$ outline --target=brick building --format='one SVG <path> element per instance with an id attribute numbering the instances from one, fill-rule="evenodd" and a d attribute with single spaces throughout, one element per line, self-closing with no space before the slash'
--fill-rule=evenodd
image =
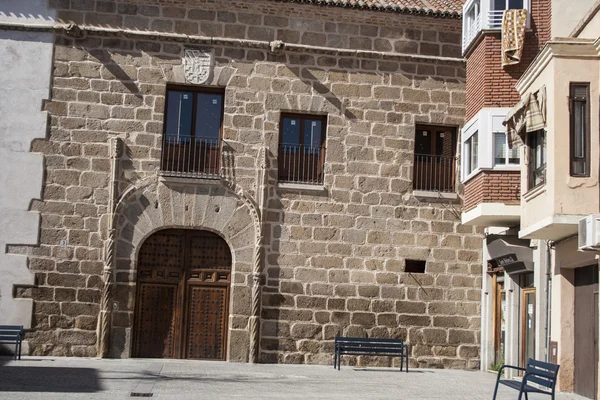
<path id="1" fill-rule="evenodd" d="M 12 281 L 14 301 L 32 305 L 31 317 L 20 312 L 4 322 L 31 324 L 27 337 L 30 355 L 197 358 L 290 363 L 330 363 L 335 335 L 405 337 L 411 345 L 411 363 L 423 367 L 479 368 L 481 229 L 460 224 L 462 186 L 458 184 L 458 129 L 465 121 L 465 64 L 461 56 L 460 2 L 429 1 L 430 8 L 410 8 L 401 1 L 380 1 L 370 6 L 350 6 L 351 2 L 234 1 L 55 1 L 48 2 L 55 23 L 51 29 L 5 22 L 3 28 L 54 31 L 51 94 L 43 103 L 48 119 L 48 135 L 32 141 L 31 151 L 44 157 L 43 197 L 31 201 L 30 211 L 42 216 L 38 245 L 7 242 L 7 253 L 26 256 L 31 280 Z"/>
<path id="2" fill-rule="evenodd" d="M 505 363 L 524 367 L 529 357 L 560 364 L 559 390 L 598 399 L 598 275 L 596 222 L 599 207 L 598 182 L 598 82 L 597 45 L 600 34 L 597 2 L 589 1 L 539 0 L 505 1 L 469 0 L 463 7 L 463 53 L 467 60 L 466 119 L 461 138 L 463 152 L 461 172 L 465 195 L 462 223 L 486 227 L 483 249 L 483 264 L 482 311 L 481 368 L 485 370 Z M 512 15 L 524 15 L 522 55 L 517 63 L 506 62 L 511 45 L 503 39 L 511 36 L 510 24 L 503 25 L 503 18 Z"/>

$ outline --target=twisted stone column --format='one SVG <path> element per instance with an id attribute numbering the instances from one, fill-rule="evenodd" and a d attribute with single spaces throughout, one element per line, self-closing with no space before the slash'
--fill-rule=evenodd
<path id="1" fill-rule="evenodd" d="M 107 223 L 107 240 L 105 241 L 104 256 L 103 283 L 100 307 L 100 312 L 98 324 L 98 330 L 97 353 L 98 357 L 105 358 L 109 356 L 110 346 L 111 314 L 111 307 L 110 303 L 112 295 L 113 281 L 115 258 L 115 238 L 116 234 L 115 219 L 115 208 L 117 203 L 119 164 L 119 160 L 121 156 L 121 139 L 114 137 L 109 139 L 110 154 L 111 162 L 111 183 L 109 189 L 108 220 Z"/>

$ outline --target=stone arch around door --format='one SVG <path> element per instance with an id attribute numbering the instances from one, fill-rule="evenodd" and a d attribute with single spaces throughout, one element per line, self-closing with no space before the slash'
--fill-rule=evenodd
<path id="1" fill-rule="evenodd" d="M 250 345 L 248 322 L 251 312 L 251 295 L 253 256 L 258 230 L 255 213 L 248 204 L 227 188 L 222 186 L 168 186 L 162 183 L 154 183 L 131 194 L 118 216 L 115 248 L 116 258 L 115 284 L 112 296 L 113 306 L 112 319 L 110 357 L 123 358 L 134 356 L 133 347 L 133 330 L 135 314 L 139 252 L 144 241 L 156 232 L 166 229 L 191 229 L 212 232 L 220 236 L 227 244 L 231 252 L 232 265 L 231 270 L 231 287 L 229 297 L 229 315 L 226 350 L 226 360 L 247 362 Z"/>

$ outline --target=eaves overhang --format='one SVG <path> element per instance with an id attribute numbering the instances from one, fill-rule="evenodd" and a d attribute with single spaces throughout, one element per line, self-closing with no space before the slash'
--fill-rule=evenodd
<path id="1" fill-rule="evenodd" d="M 575 39 L 571 38 L 561 39 L 560 38 L 547 42 L 517 82 L 515 86 L 518 92 L 522 95 L 528 91 L 531 85 L 535 80 L 546 68 L 553 58 L 594 59 L 600 59 L 600 53 L 599 49 L 600 45 L 599 39 Z"/>

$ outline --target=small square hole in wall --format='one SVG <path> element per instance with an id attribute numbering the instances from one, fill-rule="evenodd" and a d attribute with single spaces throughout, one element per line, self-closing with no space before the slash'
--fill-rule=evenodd
<path id="1" fill-rule="evenodd" d="M 406 259 L 405 264 L 405 272 L 416 273 L 425 273 L 426 261 L 422 260 L 416 260 Z"/>

